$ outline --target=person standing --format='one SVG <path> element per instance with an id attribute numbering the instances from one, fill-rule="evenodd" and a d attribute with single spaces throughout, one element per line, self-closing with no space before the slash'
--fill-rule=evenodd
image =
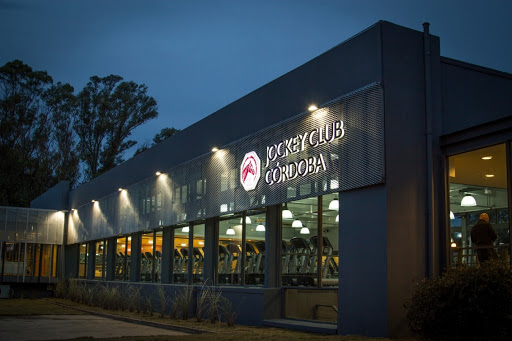
<path id="1" fill-rule="evenodd" d="M 479 218 L 479 220 L 473 227 L 471 231 L 471 239 L 472 243 L 476 245 L 477 249 L 476 249 L 478 257 L 479 262 L 482 263 L 487 261 L 498 257 L 493 247 L 493 243 L 497 240 L 497 235 L 491 224 L 489 222 L 489 217 L 487 213 L 482 213 Z"/>

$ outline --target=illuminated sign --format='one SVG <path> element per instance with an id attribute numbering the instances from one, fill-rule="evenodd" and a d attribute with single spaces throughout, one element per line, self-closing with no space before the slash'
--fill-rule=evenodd
<path id="1" fill-rule="evenodd" d="M 283 182 L 311 174 L 317 174 L 318 172 L 327 170 L 323 155 L 321 153 L 316 156 L 310 156 L 301 160 L 287 163 L 280 165 L 279 161 L 272 167 L 272 163 L 281 158 L 303 151 L 307 148 L 314 148 L 341 138 L 345 135 L 344 121 L 338 120 L 309 131 L 292 137 L 266 147 L 266 161 L 265 168 L 268 168 L 265 174 L 265 182 L 270 185 Z"/>
<path id="2" fill-rule="evenodd" d="M 315 156 L 311 156 L 298 160 L 300 161 L 286 162 L 280 165 L 280 159 L 285 158 L 289 155 L 298 153 L 303 151 L 307 148 L 314 148 L 341 138 L 345 135 L 344 121 L 337 120 L 306 132 L 297 135 L 266 147 L 266 159 L 265 166 L 266 170 L 264 178 L 265 182 L 269 185 L 281 183 L 311 174 L 316 174 L 321 171 L 325 171 L 327 167 L 322 152 Z M 261 162 L 256 152 L 252 151 L 245 155 L 240 168 L 240 181 L 246 191 L 255 189 L 261 175 Z"/>
<path id="3" fill-rule="evenodd" d="M 246 191 L 254 190 L 258 183 L 261 176 L 261 162 L 256 152 L 252 151 L 245 155 L 240 168 L 240 181 L 242 185 Z"/>

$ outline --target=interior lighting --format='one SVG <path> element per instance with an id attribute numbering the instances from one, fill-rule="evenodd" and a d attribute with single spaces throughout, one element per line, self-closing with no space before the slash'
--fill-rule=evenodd
<path id="1" fill-rule="evenodd" d="M 259 232 L 264 232 L 265 230 L 265 226 L 261 224 L 259 224 L 258 226 L 257 224 L 256 231 Z"/>
<path id="2" fill-rule="evenodd" d="M 482 157 L 482 160 L 490 160 L 494 157 L 492 156 L 486 156 Z"/>
<path id="3" fill-rule="evenodd" d="M 153 244 L 153 240 L 150 239 L 148 242 L 149 244 Z"/>
<path id="4" fill-rule="evenodd" d="M 226 232 L 226 235 L 235 235 L 235 232 L 233 228 L 228 228 Z"/>
<path id="5" fill-rule="evenodd" d="M 458 245 L 454 242 L 452 242 L 451 245 L 452 248 L 456 248 L 457 246 Z"/>
<path id="6" fill-rule="evenodd" d="M 216 152 L 220 149 L 218 147 L 214 147 L 210 150 L 213 152 Z"/>
<path id="7" fill-rule="evenodd" d="M 470 194 L 465 194 L 461 201 L 461 206 L 465 207 L 476 206 L 477 204 L 475 198 Z"/>
<path id="8" fill-rule="evenodd" d="M 311 113 L 312 112 L 318 110 L 318 107 L 315 105 L 313 104 L 309 106 L 308 109 Z"/>
<path id="9" fill-rule="evenodd" d="M 310 234 L 310 232 L 309 228 L 305 227 L 303 227 L 302 229 L 301 227 L 300 234 L 304 234 L 306 235 Z"/>
<path id="10" fill-rule="evenodd" d="M 295 219 L 292 224 L 292 227 L 297 228 L 302 228 L 303 226 L 302 222 L 298 219 Z"/>
<path id="11" fill-rule="evenodd" d="M 335 222 L 339 222 L 339 215 L 337 215 L 335 219 Z"/>
<path id="12" fill-rule="evenodd" d="M 285 219 L 291 219 L 293 218 L 293 214 L 292 213 L 288 208 L 286 203 L 285 206 L 282 212 L 282 218 Z"/>
<path id="13" fill-rule="evenodd" d="M 186 226 L 182 228 L 182 232 L 187 233 L 190 231 L 189 226 Z"/>
<path id="14" fill-rule="evenodd" d="M 184 243 L 181 244 L 182 247 L 186 247 L 187 245 Z"/>
<path id="15" fill-rule="evenodd" d="M 339 209 L 339 202 L 338 198 L 334 198 L 330 203 L 329 206 L 329 210 L 334 210 L 338 211 Z"/>
<path id="16" fill-rule="evenodd" d="M 450 220 L 456 219 L 455 218 L 455 216 L 453 212 L 451 210 L 450 213 Z"/>
<path id="17" fill-rule="evenodd" d="M 494 174 L 485 174 L 486 179 L 487 178 L 491 178 L 495 176 Z"/>
<path id="18" fill-rule="evenodd" d="M 252 222 L 250 217 L 248 216 L 246 216 L 246 224 L 251 224 Z M 243 218 L 241 218 L 240 221 L 241 224 L 243 222 Z"/>

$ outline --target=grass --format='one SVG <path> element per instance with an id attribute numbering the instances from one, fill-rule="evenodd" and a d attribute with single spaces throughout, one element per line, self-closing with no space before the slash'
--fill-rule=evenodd
<path id="1" fill-rule="evenodd" d="M 121 340 L 125 341 L 132 340 L 148 341 L 173 340 L 224 341 L 249 341 L 274 340 L 285 341 L 289 340 L 300 341 L 336 341 L 391 341 L 387 338 L 374 338 L 359 336 L 347 336 L 335 335 L 327 336 L 277 328 L 255 327 L 237 325 L 228 328 L 225 323 L 217 323 L 213 324 L 207 321 L 197 322 L 194 317 L 186 320 L 178 319 L 172 319 L 168 316 L 161 318 L 158 313 L 153 316 L 143 315 L 135 312 L 106 310 L 88 306 L 62 299 L 49 299 L 45 300 L 29 299 L 7 299 L 0 302 L 0 315 L 12 315 L 65 314 L 84 314 L 71 308 L 72 307 L 109 314 L 168 324 L 207 331 L 208 333 L 173 337 L 165 336 L 139 336 L 116 338 L 109 338 L 110 341 Z M 90 338 L 75 338 L 74 340 L 102 340 Z M 52 302 L 69 306 L 63 307 Z M 405 341 L 415 339 L 401 339 Z"/>

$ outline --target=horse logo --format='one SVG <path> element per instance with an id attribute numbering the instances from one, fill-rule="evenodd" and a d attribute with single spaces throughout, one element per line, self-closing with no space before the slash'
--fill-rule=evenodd
<path id="1" fill-rule="evenodd" d="M 245 155 L 240 168 L 240 180 L 242 185 L 246 191 L 254 190 L 256 187 L 261 175 L 261 162 L 257 154 L 253 150 Z"/>

